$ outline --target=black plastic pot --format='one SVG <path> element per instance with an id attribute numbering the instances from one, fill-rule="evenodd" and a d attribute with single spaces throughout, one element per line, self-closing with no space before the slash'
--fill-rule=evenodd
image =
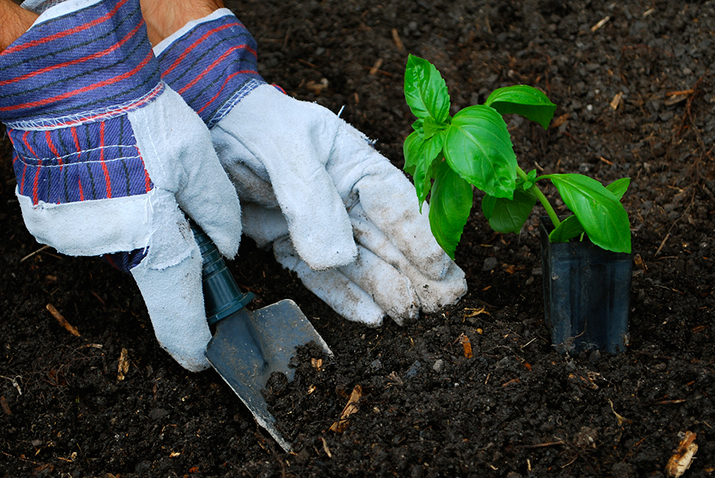
<path id="1" fill-rule="evenodd" d="M 630 254 L 607 251 L 586 240 L 566 243 L 549 243 L 548 234 L 554 228 L 549 217 L 542 217 L 540 223 L 544 303 L 546 321 L 551 330 L 552 344 L 561 352 L 575 353 L 582 350 L 597 349 L 612 353 L 624 352 L 628 343 L 628 323 L 632 266 L 632 258 Z"/>

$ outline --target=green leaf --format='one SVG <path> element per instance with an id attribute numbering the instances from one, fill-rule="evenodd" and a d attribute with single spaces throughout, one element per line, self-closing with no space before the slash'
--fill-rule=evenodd
<path id="1" fill-rule="evenodd" d="M 444 122 L 449 118 L 450 101 L 446 85 L 438 70 L 428 61 L 409 54 L 404 81 L 404 89 L 406 101 L 414 115 L 421 119 L 431 117 L 438 122 Z"/>
<path id="2" fill-rule="evenodd" d="M 495 109 L 501 114 L 518 114 L 538 123 L 545 129 L 547 129 L 557 107 L 556 105 L 552 103 L 544 93 L 534 87 L 523 85 L 517 85 L 497 89 L 492 92 L 484 105 L 490 106 Z"/>
<path id="3" fill-rule="evenodd" d="M 560 223 L 560 225 L 551 232 L 549 236 L 550 242 L 566 242 L 585 233 L 584 229 L 577 217 L 574 215 L 568 217 Z M 630 178 L 622 178 L 612 183 L 605 187 L 614 194 L 619 201 L 625 193 L 630 183 Z"/>
<path id="4" fill-rule="evenodd" d="M 430 117 L 426 117 L 423 122 L 422 125 L 425 137 L 430 138 L 436 134 L 443 132 L 448 126 L 446 123 L 438 122 Z"/>
<path id="5" fill-rule="evenodd" d="M 435 175 L 434 171 L 436 159 L 440 157 L 443 144 L 443 134 L 438 134 L 428 138 L 416 132 L 412 132 L 406 139 L 403 145 L 403 150 L 405 158 L 405 163 L 404 170 L 413 176 L 416 190 L 421 210 L 422 205 L 430 191 L 431 187 L 431 182 Z"/>
<path id="6" fill-rule="evenodd" d="M 579 174 L 555 174 L 542 176 L 551 180 L 558 190 L 565 204 L 576 216 L 593 243 L 607 250 L 630 253 L 631 249 L 631 242 L 630 225 L 627 213 L 617 196 L 596 180 Z"/>
<path id="7" fill-rule="evenodd" d="M 471 210 L 473 199 L 473 193 L 471 185 L 464 180 L 443 161 L 439 165 L 436 178 L 431 194 L 429 217 L 432 233 L 439 244 L 450 258 L 454 259 L 454 255 Z"/>
<path id="8" fill-rule="evenodd" d="M 446 131 L 444 146 L 444 155 L 451 168 L 464 179 L 491 196 L 507 198 L 511 199 L 516 185 L 516 174 L 517 162 L 507 127 L 501 115 L 491 108 L 483 105 L 477 105 L 464 108 L 455 115 Z"/>
<path id="9" fill-rule="evenodd" d="M 424 142 L 424 136 L 422 132 L 418 131 L 413 131 L 405 140 L 403 144 L 403 154 L 405 159 L 405 163 L 403 167 L 403 170 L 413 176 L 417 165 L 421 159 L 421 149 L 422 145 L 421 142 Z"/>
<path id="10" fill-rule="evenodd" d="M 579 236 L 585 232 L 583 227 L 576 216 L 572 215 L 563 220 L 549 235 L 549 241 L 553 243 L 563 242 L 567 242 L 571 239 Z"/>
<path id="11" fill-rule="evenodd" d="M 533 187 L 536 181 L 537 173 L 536 175 L 536 170 L 531 170 L 527 175 L 527 179 L 522 181 L 518 176 L 517 181 L 517 188 L 527 191 Z"/>
<path id="12" fill-rule="evenodd" d="M 629 186 L 630 182 L 630 178 L 621 178 L 609 184 L 606 188 L 614 194 L 618 199 L 620 201 L 627 190 Z"/>
<path id="13" fill-rule="evenodd" d="M 502 198 L 496 198 L 487 194 L 482 200 L 482 210 L 489 223 L 493 230 L 502 233 L 519 233 L 527 220 L 536 203 L 537 199 L 532 193 L 519 189 L 515 189 L 513 200 Z"/>

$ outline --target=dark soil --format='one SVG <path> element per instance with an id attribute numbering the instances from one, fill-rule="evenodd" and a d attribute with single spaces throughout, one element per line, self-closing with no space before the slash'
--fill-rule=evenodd
<path id="1" fill-rule="evenodd" d="M 515 117 L 508 119 L 522 167 L 554 172 L 583 172 L 607 182 L 626 175 L 633 179 L 624 201 L 631 217 L 635 254 L 628 352 L 615 356 L 592 351 L 565 357 L 552 348 L 543 313 L 536 215 L 520 235 L 494 235 L 479 212 L 479 197 L 455 259 L 468 275 L 469 292 L 457 305 L 402 328 L 389 321 L 374 330 L 344 321 L 308 292 L 297 279 L 246 238 L 232 268 L 240 285 L 256 293 L 255 308 L 286 298 L 295 299 L 336 354 L 318 370 L 311 363 L 319 352 L 303 349 L 294 382 L 274 381 L 266 392 L 283 435 L 294 444 L 294 453 L 282 453 L 215 372 L 188 374 L 157 346 L 143 302 L 132 280 L 97 259 L 63 257 L 39 246 L 24 228 L 15 196 L 8 139 L 2 139 L 0 223 L 0 346 L 0 469 L 4 476 L 142 477 L 201 476 L 534 476 L 661 477 L 684 432 L 696 432 L 699 449 L 685 477 L 710 477 L 715 469 L 715 336 L 714 299 L 715 129 L 715 2 L 597 1 L 334 0 L 312 1 L 244 0 L 236 12 L 259 41 L 260 71 L 295 97 L 318 102 L 337 112 L 378 142 L 377 147 L 398 166 L 403 165 L 401 146 L 413 120 L 401 94 L 407 52 L 432 60 L 446 78 L 455 110 L 484 100 L 493 88 L 522 82 L 542 88 L 559 107 L 549 131 Z M 358 408 L 341 434 L 330 431 L 357 385 L 362 388 Z M 45 309 L 51 303 L 82 335 L 72 337 Z M 123 348 L 132 362 L 124 380 L 117 380 L 117 366 Z M 469 337 L 475 356 L 466 359 L 460 335 Z"/>

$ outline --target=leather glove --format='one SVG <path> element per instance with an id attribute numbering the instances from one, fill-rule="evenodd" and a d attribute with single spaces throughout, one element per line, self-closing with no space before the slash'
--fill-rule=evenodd
<path id="1" fill-rule="evenodd" d="M 430 313 L 459 299 L 467 291 L 463 272 L 444 253 L 431 235 L 426 211 L 421 216 L 414 188 L 404 175 L 375 150 L 367 138 L 324 107 L 296 100 L 265 83 L 256 71 L 256 46 L 253 37 L 228 9 L 221 9 L 198 21 L 193 21 L 154 48 L 166 80 L 204 120 L 211 130 L 213 142 L 222 163 L 236 187 L 244 205 L 244 232 L 263 246 L 272 245 L 279 263 L 296 272 L 305 285 L 345 318 L 377 327 L 386 313 L 399 323 L 418 316 L 420 309 Z"/>
<path id="2" fill-rule="evenodd" d="M 70 0 L 45 10 L 30 29 L 0 55 L 0 116 L 14 145 L 13 164 L 17 180 L 16 192 L 26 226 L 38 241 L 69 255 L 88 256 L 133 251 L 131 272 L 145 300 L 158 341 L 184 367 L 194 372 L 210 366 L 203 353 L 211 336 L 204 312 L 201 277 L 201 256 L 182 209 L 202 227 L 225 256 L 233 257 L 238 250 L 241 228 L 238 196 L 214 152 L 207 127 L 179 95 L 161 81 L 159 67 L 148 40 L 138 0 Z"/>

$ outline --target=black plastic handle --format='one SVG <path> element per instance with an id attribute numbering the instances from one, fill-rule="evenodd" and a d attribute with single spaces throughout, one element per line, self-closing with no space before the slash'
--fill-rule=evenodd
<path id="1" fill-rule="evenodd" d="M 192 222 L 191 227 L 202 256 L 203 263 L 202 267 L 204 302 L 209 325 L 213 325 L 246 306 L 254 297 L 253 293 L 249 292 L 245 294 L 239 288 L 233 276 L 227 268 L 225 263 L 217 248 L 206 233 Z"/>

